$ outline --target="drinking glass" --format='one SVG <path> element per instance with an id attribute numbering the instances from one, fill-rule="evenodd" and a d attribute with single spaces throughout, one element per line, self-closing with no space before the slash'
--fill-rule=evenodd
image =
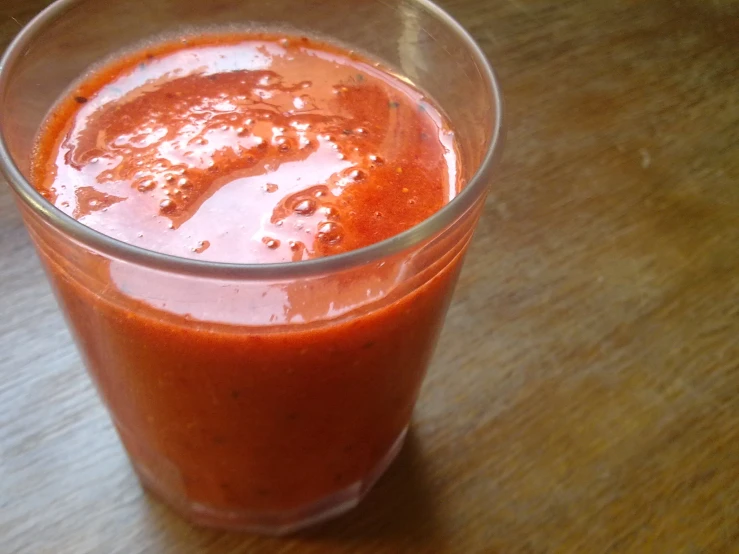
<path id="1" fill-rule="evenodd" d="M 358 503 L 399 451 L 468 245 L 481 212 L 501 140 L 501 97 L 492 71 L 476 43 L 449 15 L 427 0 L 214 0 L 207 2 L 188 0 L 60 0 L 48 7 L 22 30 L 5 54 L 0 66 L 0 166 L 15 194 L 19 209 L 88 369 L 142 484 L 191 521 L 199 524 L 274 534 L 286 533 L 346 511 Z M 122 52 L 162 38 L 204 32 L 269 31 L 323 38 L 382 62 L 432 97 L 449 118 L 459 143 L 459 169 L 464 188 L 453 200 L 424 222 L 387 240 L 343 254 L 293 263 L 265 264 L 216 263 L 175 257 L 124 244 L 82 225 L 47 202 L 28 181 L 31 158 L 39 127 L 57 100 L 90 68 Z"/>

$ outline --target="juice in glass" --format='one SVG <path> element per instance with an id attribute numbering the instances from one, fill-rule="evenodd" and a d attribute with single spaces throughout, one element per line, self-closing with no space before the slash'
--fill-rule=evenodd
<path id="1" fill-rule="evenodd" d="M 483 190 L 458 214 L 425 233 L 418 232 L 466 191 L 474 157 L 442 107 L 412 81 L 388 65 L 340 45 L 301 33 L 212 29 L 167 36 L 118 51 L 70 83 L 39 125 L 27 154 L 24 178 L 37 202 L 18 203 L 87 366 L 142 483 L 195 523 L 280 534 L 337 514 L 355 505 L 389 464 L 401 446 L 484 195 Z"/>

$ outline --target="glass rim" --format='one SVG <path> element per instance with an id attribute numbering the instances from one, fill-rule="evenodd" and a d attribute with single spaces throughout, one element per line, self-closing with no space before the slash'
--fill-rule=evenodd
<path id="1" fill-rule="evenodd" d="M 273 279 L 307 277 L 326 272 L 345 270 L 380 260 L 416 246 L 444 230 L 471 208 L 479 197 L 484 195 L 490 171 L 499 157 L 503 139 L 503 111 L 501 90 L 495 73 L 485 55 L 470 34 L 447 12 L 429 0 L 403 0 L 419 5 L 430 12 L 457 35 L 480 68 L 480 76 L 490 85 L 493 104 L 493 132 L 482 161 L 465 187 L 449 202 L 425 220 L 399 234 L 373 244 L 343 253 L 294 262 L 266 263 L 239 263 L 198 260 L 154 251 L 115 239 L 87 226 L 61 211 L 43 197 L 25 178 L 14 162 L 8 150 L 2 126 L 0 124 L 0 172 L 5 176 L 13 190 L 34 213 L 57 230 L 97 252 L 125 261 L 161 270 L 204 277 L 235 279 Z M 82 0 L 56 0 L 32 19 L 11 42 L 0 60 L 0 96 L 6 93 L 10 70 L 26 47 L 49 22 Z"/>

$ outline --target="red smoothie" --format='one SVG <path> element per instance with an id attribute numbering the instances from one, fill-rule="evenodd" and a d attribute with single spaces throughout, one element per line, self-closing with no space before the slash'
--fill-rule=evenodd
<path id="1" fill-rule="evenodd" d="M 402 439 L 439 331 L 471 229 L 437 246 L 431 264 L 422 250 L 352 270 L 298 280 L 249 283 L 175 275 L 92 254 L 79 255 L 37 224 L 30 227 L 85 359 L 142 482 L 195 521 L 222 526 L 271 529 L 305 522 L 343 504 L 356 502 L 391 459 Z M 50 114 L 39 135 L 33 161 L 33 185 L 61 211 L 107 236 L 156 252 L 205 261 L 259 264 L 294 262 L 348 252 L 395 236 L 428 218 L 454 197 L 460 188 L 456 139 L 445 117 L 428 97 L 390 69 L 335 46 L 301 37 L 254 34 L 200 36 L 158 44 L 122 56 L 85 76 Z"/>

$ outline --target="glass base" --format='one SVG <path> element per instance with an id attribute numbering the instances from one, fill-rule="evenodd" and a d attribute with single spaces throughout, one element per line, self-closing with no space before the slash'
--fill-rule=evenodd
<path id="1" fill-rule="evenodd" d="M 222 511 L 180 498 L 173 498 L 162 489 L 143 467 L 134 466 L 142 486 L 165 503 L 190 522 L 196 525 L 221 529 L 241 531 L 274 536 L 282 536 L 336 517 L 354 508 L 366 495 L 387 469 L 401 450 L 407 431 L 407 426 L 401 433 L 386 454 L 369 474 L 362 480 L 304 507 L 283 512 Z"/>

